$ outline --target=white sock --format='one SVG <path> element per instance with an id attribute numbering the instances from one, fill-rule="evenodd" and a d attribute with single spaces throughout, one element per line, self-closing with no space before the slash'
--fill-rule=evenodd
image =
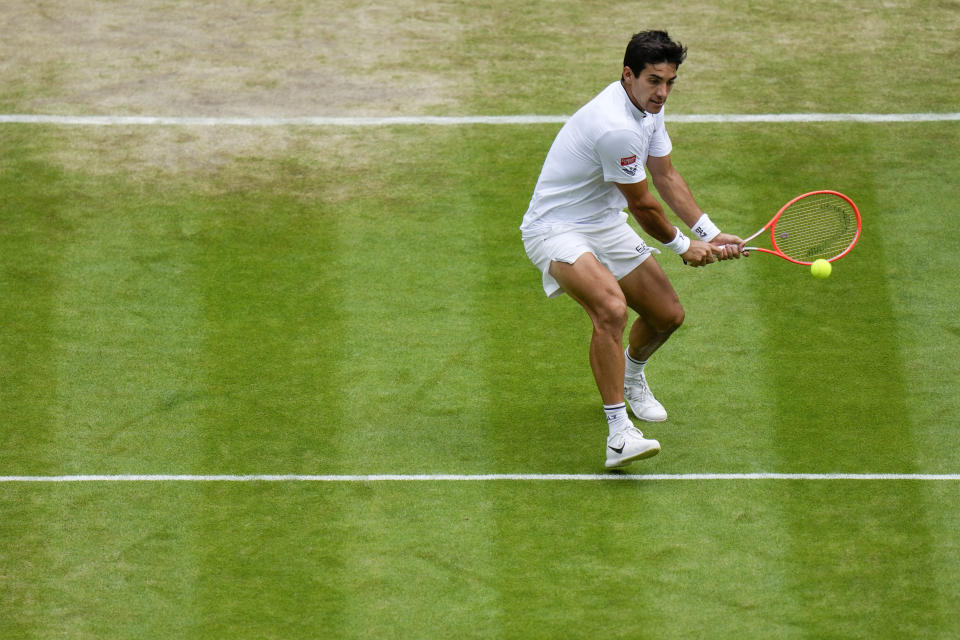
<path id="1" fill-rule="evenodd" d="M 632 358 L 629 354 L 629 350 L 625 350 L 625 376 L 629 378 L 632 377 L 637 377 L 642 374 L 647 361 L 639 361 Z"/>
<path id="2" fill-rule="evenodd" d="M 626 404 L 622 402 L 614 405 L 603 405 L 605 414 L 607 418 L 610 435 L 622 430 L 626 424 L 630 422 L 626 409 Z"/>

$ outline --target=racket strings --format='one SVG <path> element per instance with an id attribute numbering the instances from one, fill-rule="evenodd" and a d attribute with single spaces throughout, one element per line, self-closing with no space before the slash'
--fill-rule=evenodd
<path id="1" fill-rule="evenodd" d="M 844 198 L 831 194 L 815 194 L 792 203 L 782 212 L 771 230 L 771 235 L 774 245 L 787 256 L 797 261 L 810 262 L 821 258 L 829 260 L 844 253 L 856 240 L 858 233 L 857 215 L 855 209 Z"/>

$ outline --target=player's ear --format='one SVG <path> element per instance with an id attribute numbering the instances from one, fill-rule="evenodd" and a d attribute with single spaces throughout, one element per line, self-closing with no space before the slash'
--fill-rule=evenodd
<path id="1" fill-rule="evenodd" d="M 634 76 L 632 69 L 628 66 L 624 66 L 622 74 L 622 79 L 629 82 L 633 80 Z"/>

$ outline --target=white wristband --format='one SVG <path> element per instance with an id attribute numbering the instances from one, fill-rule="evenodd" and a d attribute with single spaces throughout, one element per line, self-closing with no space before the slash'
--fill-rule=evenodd
<path id="1" fill-rule="evenodd" d="M 679 255 L 686 253 L 690 245 L 690 239 L 681 232 L 680 229 L 675 227 L 676 231 L 676 235 L 672 241 L 668 243 L 664 243 L 664 246 L 670 249 Z"/>
<path id="2" fill-rule="evenodd" d="M 708 242 L 712 240 L 718 235 L 720 234 L 720 229 L 712 222 L 707 214 L 704 212 L 697 222 L 691 226 L 691 229 L 698 238 L 704 241 Z"/>

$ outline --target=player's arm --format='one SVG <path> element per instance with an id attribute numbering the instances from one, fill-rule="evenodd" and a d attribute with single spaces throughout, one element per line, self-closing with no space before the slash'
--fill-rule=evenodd
<path id="1" fill-rule="evenodd" d="M 739 257 L 739 250 L 731 251 L 727 248 L 741 247 L 744 241 L 736 235 L 721 233 L 708 233 L 704 235 L 702 230 L 698 233 L 704 214 L 697 204 L 687 183 L 673 165 L 670 155 L 659 157 L 649 156 L 646 165 L 657 191 L 673 212 L 702 239 L 716 246 L 724 247 L 721 259 L 729 257 Z M 718 232 L 714 225 L 712 229 Z"/>
<path id="2" fill-rule="evenodd" d="M 697 240 L 690 240 L 676 227 L 669 223 L 659 202 L 649 191 L 647 180 L 626 184 L 615 183 L 627 201 L 628 209 L 644 230 L 651 236 L 679 254 L 688 265 L 701 266 L 714 262 L 714 255 L 722 253 L 719 247 Z"/>

